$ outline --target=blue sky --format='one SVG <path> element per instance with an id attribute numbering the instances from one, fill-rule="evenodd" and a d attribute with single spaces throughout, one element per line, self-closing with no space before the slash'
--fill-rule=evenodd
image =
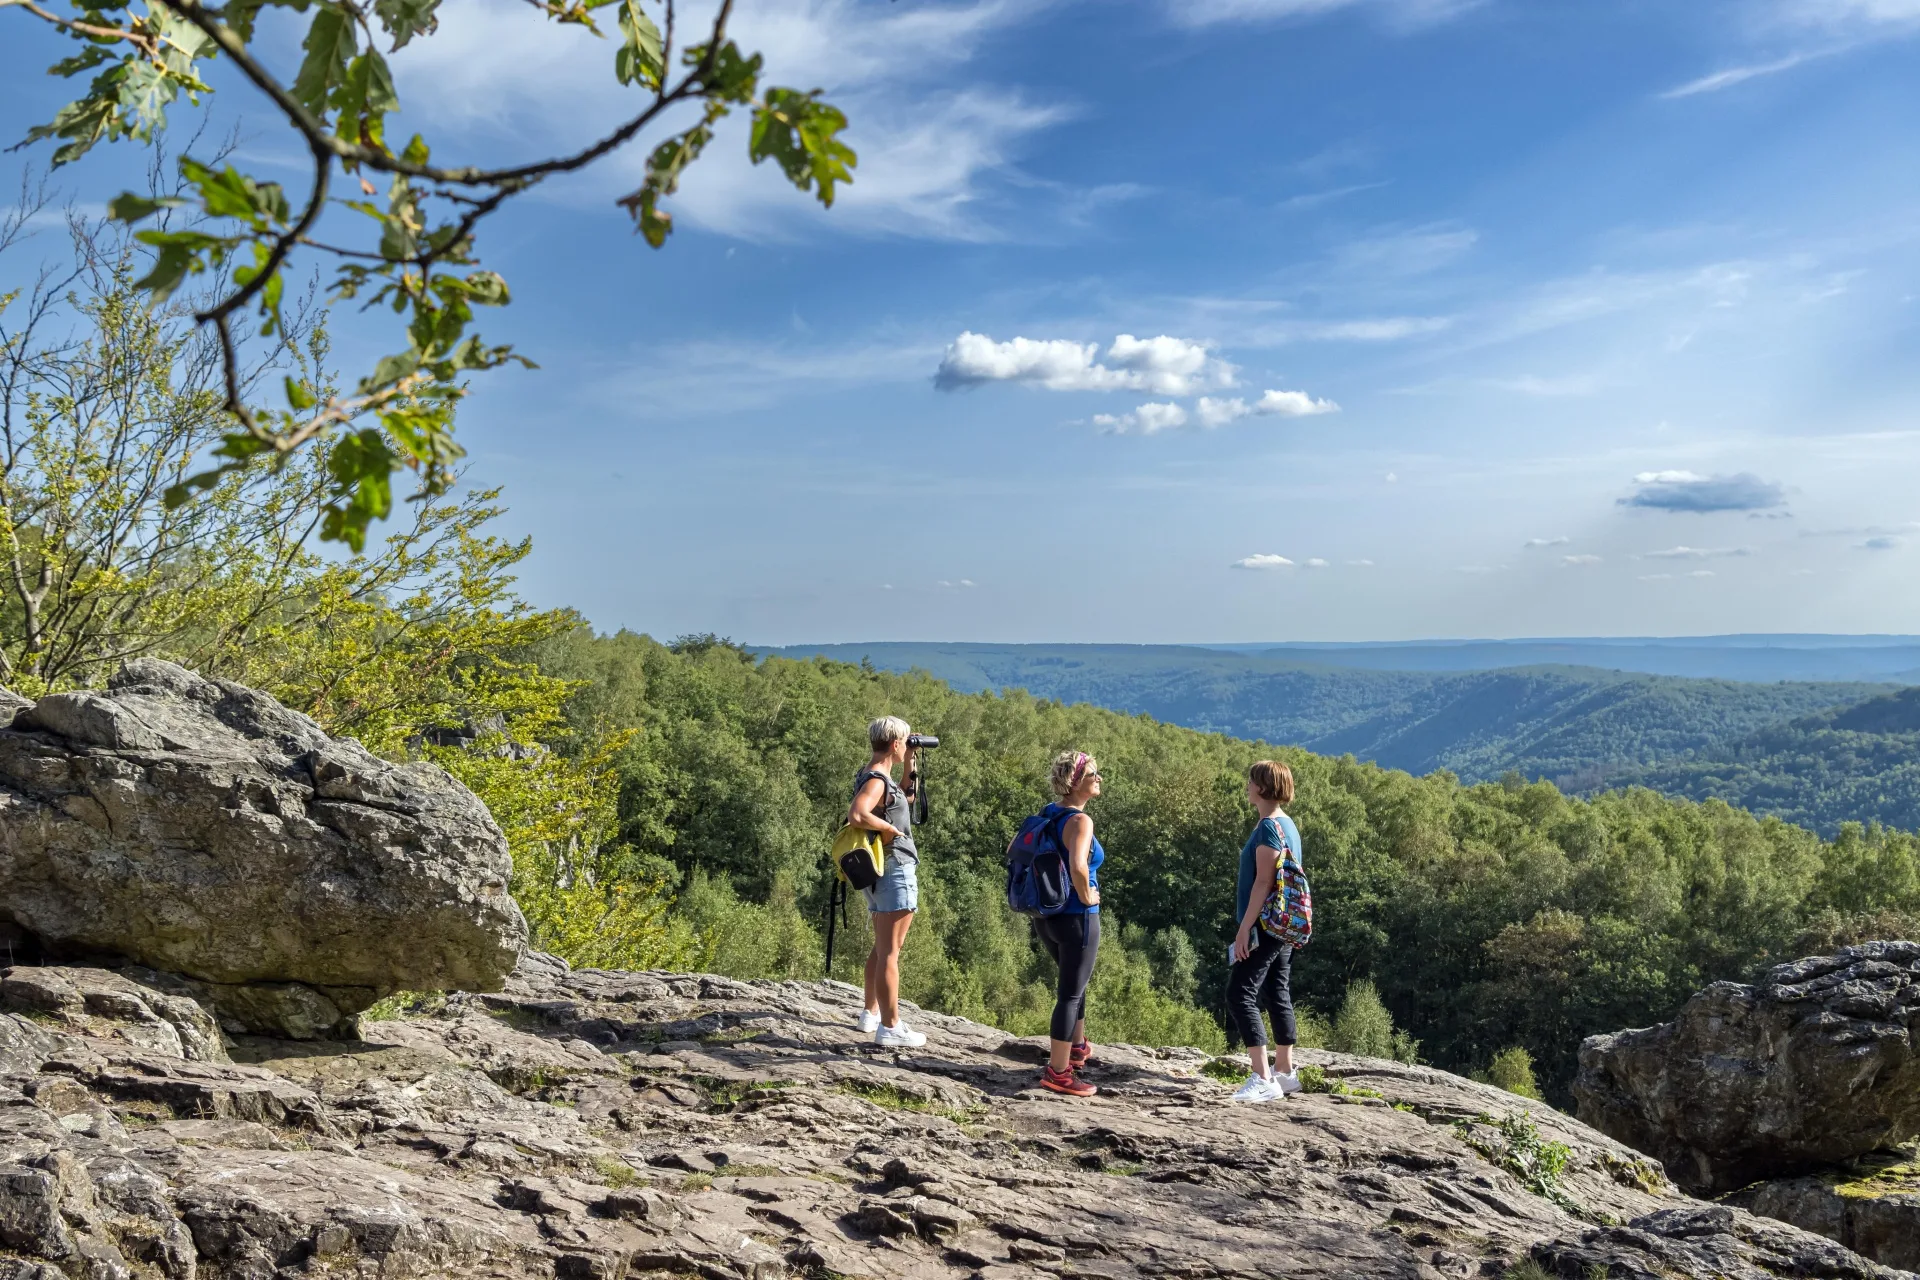
<path id="1" fill-rule="evenodd" d="M 667 249 L 646 250 L 610 200 L 630 186 L 641 152 L 529 198 L 490 225 L 482 247 L 517 293 L 488 336 L 513 339 L 542 369 L 483 377 L 461 417 L 474 483 L 505 485 L 511 531 L 535 538 L 522 583 L 532 599 L 659 635 L 711 629 L 763 644 L 865 639 L 1192 641 L 1805 631 L 1920 632 L 1920 367 L 1920 0 L 1020 0 L 741 0 L 741 42 L 766 52 L 773 81 L 826 87 L 852 118 L 858 179 L 830 213 L 813 208 L 728 138 L 686 180 Z M 441 33 L 398 59 L 408 127 L 427 130 L 440 158 L 538 155 L 598 133 L 628 105 L 610 75 L 611 48 L 508 0 L 447 0 Z M 38 69 L 60 54 L 19 14 L 0 14 L 0 106 L 19 132 L 62 100 Z M 299 185 L 296 154 L 255 103 L 220 91 L 254 167 Z M 122 146 L 59 175 L 74 199 L 97 201 L 128 183 L 141 158 Z M 342 315 L 343 354 L 387 337 Z"/>

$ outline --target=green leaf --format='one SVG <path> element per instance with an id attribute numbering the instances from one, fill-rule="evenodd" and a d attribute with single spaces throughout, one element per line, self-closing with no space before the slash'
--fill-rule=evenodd
<path id="1" fill-rule="evenodd" d="M 387 63 L 377 50 L 370 49 L 349 62 L 345 78 L 329 100 L 338 113 L 336 135 L 348 142 L 386 150 L 383 135 L 383 117 L 398 110 L 399 102 Z"/>
<path id="2" fill-rule="evenodd" d="M 772 157 L 792 183 L 802 191 L 816 189 L 822 205 L 832 206 L 836 184 L 850 182 L 857 159 L 853 151 L 837 139 L 848 123 L 843 112 L 817 100 L 818 90 L 806 93 L 777 87 L 768 91 L 764 103 L 756 110 L 750 138 L 750 156 L 755 164 Z"/>
<path id="3" fill-rule="evenodd" d="M 297 101 L 316 117 L 324 118 L 332 91 L 345 80 L 349 61 L 358 50 L 353 21 L 343 10 L 330 3 L 323 3 L 313 18 L 303 44 L 305 57 L 290 92 Z"/>
<path id="4" fill-rule="evenodd" d="M 145 197 L 130 193 L 122 193 L 109 202 L 108 209 L 109 216 L 112 220 L 130 223 L 141 221 L 160 210 L 180 207 L 187 203 L 184 199 L 169 197 Z"/>
<path id="5" fill-rule="evenodd" d="M 642 8 L 641 0 L 620 0 L 618 23 L 624 42 L 616 54 L 616 76 L 621 84 L 641 84 L 650 89 L 660 89 L 665 70 L 661 32 Z"/>
<path id="6" fill-rule="evenodd" d="M 379 430 L 369 428 L 337 438 L 329 452 L 327 465 L 339 496 L 329 504 L 322 522 L 321 539 L 345 542 L 356 554 L 364 549 L 366 530 L 371 520 L 387 518 L 392 508 L 391 478 L 397 459 Z"/>
<path id="7" fill-rule="evenodd" d="M 415 35 L 431 35 L 437 28 L 437 9 L 441 0 L 377 0 L 373 8 L 383 27 L 393 38 L 392 50 L 403 48 Z"/>
<path id="8" fill-rule="evenodd" d="M 284 378 L 286 397 L 290 407 L 297 412 L 302 412 L 313 407 L 317 402 L 317 398 L 308 384 L 289 375 Z"/>

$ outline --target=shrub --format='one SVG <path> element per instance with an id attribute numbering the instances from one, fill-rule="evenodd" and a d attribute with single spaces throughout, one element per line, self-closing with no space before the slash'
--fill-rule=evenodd
<path id="1" fill-rule="evenodd" d="M 1418 1042 L 1406 1033 L 1395 1029 L 1391 1015 L 1380 999 L 1374 984 L 1370 979 L 1359 979 L 1349 984 L 1342 1006 L 1333 1022 L 1328 1047 L 1339 1052 L 1409 1063 L 1417 1061 Z"/>
<path id="2" fill-rule="evenodd" d="M 1480 1082 L 1490 1084 L 1519 1096 L 1535 1100 L 1543 1100 L 1535 1077 L 1531 1055 L 1524 1047 L 1514 1046 L 1496 1054 L 1486 1070 L 1472 1072 L 1472 1078 Z"/>

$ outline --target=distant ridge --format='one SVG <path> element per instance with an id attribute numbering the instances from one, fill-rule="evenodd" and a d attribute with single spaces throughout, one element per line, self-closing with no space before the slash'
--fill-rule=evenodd
<path id="1" fill-rule="evenodd" d="M 1178 645 L 1011 645 L 897 642 L 789 647 L 766 651 L 801 660 L 816 655 L 898 671 L 920 668 L 966 692 L 1019 688 L 1041 697 L 1092 704 L 1195 728 L 1356 757 L 1416 773 L 1448 768 L 1466 780 L 1497 778 L 1510 769 L 1583 791 L 1621 774 L 1708 753 L 1774 724 L 1857 703 L 1891 690 L 1895 681 L 1736 680 L 1641 673 L 1612 661 L 1607 667 L 1513 662 L 1526 648 L 1501 645 L 1507 661 L 1496 668 L 1422 670 L 1351 662 L 1353 655 L 1407 654 L 1410 649 L 1273 648 L 1251 653 Z"/>
<path id="2" fill-rule="evenodd" d="M 1492 640 L 1480 639 L 1334 643 L 1290 642 L 1202 646 L 1224 652 L 1281 656 L 1346 668 L 1411 671 L 1483 671 L 1545 664 L 1583 666 L 1660 675 L 1752 681 L 1880 681 L 1920 684 L 1920 636 L 1893 635 L 1739 634 L 1695 637 L 1599 637 Z"/>

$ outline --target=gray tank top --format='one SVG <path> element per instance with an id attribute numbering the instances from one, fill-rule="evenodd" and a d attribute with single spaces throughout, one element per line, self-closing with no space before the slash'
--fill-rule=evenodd
<path id="1" fill-rule="evenodd" d="M 877 770 L 863 769 L 856 777 L 853 784 L 853 792 L 856 796 L 868 779 L 880 778 L 886 787 L 882 801 L 873 808 L 877 816 L 899 830 L 901 834 L 890 847 L 890 855 L 904 863 L 917 864 L 917 849 L 911 833 L 911 805 L 904 790 L 890 775 Z"/>

